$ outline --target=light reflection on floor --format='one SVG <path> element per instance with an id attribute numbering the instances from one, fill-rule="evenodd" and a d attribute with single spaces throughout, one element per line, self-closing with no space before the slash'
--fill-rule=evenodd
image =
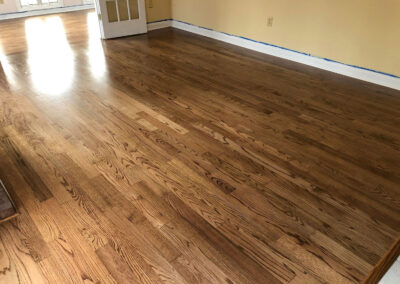
<path id="1" fill-rule="evenodd" d="M 37 18 L 27 19 L 25 22 L 26 39 L 28 44 L 28 64 L 31 74 L 31 78 L 34 88 L 41 93 L 52 96 L 61 94 L 69 90 L 73 80 L 75 64 L 74 55 L 66 38 L 64 27 L 60 17 L 57 16 L 45 19 Z"/>
<path id="2" fill-rule="evenodd" d="M 0 67 L 0 76 L 5 76 L 8 84 L 11 85 L 15 85 L 16 83 L 14 72 L 13 68 L 9 61 L 7 56 L 6 56 L 2 46 L 0 43 L 0 61 L 1 65 Z M 5 73 L 3 74 L 1 74 L 1 73 Z"/>
<path id="3" fill-rule="evenodd" d="M 86 21 L 82 21 L 82 26 L 78 29 L 66 26 L 63 21 L 64 17 L 57 15 L 27 18 L 14 21 L 16 25 L 20 25 L 24 28 L 25 33 L 18 36 L 19 41 L 11 43 L 7 38 L 14 35 L 3 34 L 4 43 L 0 39 L 0 46 L 1 76 L 5 77 L 6 81 L 11 88 L 18 89 L 20 84 L 31 84 L 35 93 L 42 95 L 58 97 L 66 94 L 73 89 L 74 85 L 80 83 L 80 78 L 76 78 L 76 68 L 83 68 L 88 70 L 95 81 L 101 81 L 107 73 L 107 67 L 102 42 L 100 35 L 97 17 L 95 12 L 87 13 Z M 76 54 L 70 44 L 80 44 L 87 43 L 87 48 L 82 54 Z M 21 52 L 26 53 L 26 57 L 18 56 L 20 58 L 27 58 L 18 67 L 13 59 L 16 54 L 13 50 L 19 53 Z M 26 69 L 27 74 L 17 74 L 20 72 L 25 72 Z M 19 83 L 19 78 L 25 78 Z M 3 46 L 6 41 L 8 46 Z M 25 81 L 27 77 L 31 80 Z"/>
<path id="4" fill-rule="evenodd" d="M 102 42 L 100 39 L 100 35 L 99 26 L 97 19 L 97 14 L 94 12 L 88 13 L 87 18 L 88 31 L 89 37 L 88 41 L 89 41 L 88 49 L 87 54 L 86 52 L 90 65 L 90 69 L 92 76 L 96 79 L 101 79 L 106 72 L 106 64 Z"/>

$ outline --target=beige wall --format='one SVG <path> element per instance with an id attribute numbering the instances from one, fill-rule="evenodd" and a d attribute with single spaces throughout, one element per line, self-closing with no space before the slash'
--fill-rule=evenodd
<path id="1" fill-rule="evenodd" d="M 400 76 L 400 0 L 245 0 L 172 0 L 172 18 L 200 26 L 273 44 L 348 64 L 355 65 Z M 274 18 L 273 27 L 267 27 L 267 19 L 270 15 Z"/>
<path id="2" fill-rule="evenodd" d="M 151 22 L 156 21 L 167 19 L 171 19 L 171 0 L 153 0 L 153 8 L 149 8 L 150 1 L 146 0 L 146 6 L 147 22 Z"/>
<path id="3" fill-rule="evenodd" d="M 0 1 L 0 14 L 5 13 L 11 13 L 17 11 L 16 2 L 16 0 L 3 0 L 3 3 L 1 3 L 1 0 Z"/>

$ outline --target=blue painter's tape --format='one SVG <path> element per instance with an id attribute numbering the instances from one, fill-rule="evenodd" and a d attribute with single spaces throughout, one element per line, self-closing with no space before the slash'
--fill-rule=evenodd
<path id="1" fill-rule="evenodd" d="M 277 48 L 284 50 L 289 51 L 319 59 L 321 59 L 329 62 L 336 63 L 346 66 L 368 71 L 387 76 L 395 78 L 400 78 L 400 77 L 393 74 L 391 74 L 367 68 L 349 64 L 344 63 L 334 60 L 326 58 L 323 58 L 311 55 L 310 53 L 307 53 L 287 48 L 272 44 L 254 40 L 252 39 L 223 32 L 218 32 L 229 36 L 230 36 L 246 40 L 252 42 L 260 44 Z M 215 31 L 215 30 L 208 28 L 195 25 L 182 21 L 170 19 L 165 19 L 167 20 L 155 21 L 158 22 L 167 21 L 171 21 L 171 20 L 199 28 L 210 31 Z M 155 22 L 151 22 L 151 23 L 155 23 Z"/>
<path id="2" fill-rule="evenodd" d="M 147 24 L 160 23 L 161 22 L 172 21 L 172 19 L 162 19 L 164 20 L 160 20 L 149 22 L 147 22 Z"/>

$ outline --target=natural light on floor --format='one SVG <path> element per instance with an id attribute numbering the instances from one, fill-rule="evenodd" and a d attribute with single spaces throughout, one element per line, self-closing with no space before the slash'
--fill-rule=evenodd
<path id="1" fill-rule="evenodd" d="M 25 23 L 26 38 L 28 45 L 28 59 L 29 65 L 32 75 L 32 81 L 39 92 L 49 95 L 58 95 L 68 90 L 71 86 L 74 73 L 75 64 L 74 55 L 67 40 L 62 22 L 59 16 L 55 16 L 45 19 L 36 18 L 28 19 Z"/>
<path id="2" fill-rule="evenodd" d="M 87 56 L 90 64 L 90 70 L 94 78 L 99 79 L 105 74 L 106 70 L 106 65 L 104 53 L 102 43 L 100 38 L 99 25 L 98 27 L 97 14 L 94 12 L 88 13 L 87 18 L 88 31 L 89 39 L 89 47 L 87 52 Z"/>

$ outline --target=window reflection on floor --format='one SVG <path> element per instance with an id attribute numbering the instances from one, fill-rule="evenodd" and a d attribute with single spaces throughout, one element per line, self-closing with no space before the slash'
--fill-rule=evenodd
<path id="1" fill-rule="evenodd" d="M 7 83 L 10 88 L 17 90 L 23 85 L 29 84 L 38 95 L 56 96 L 65 95 L 79 84 L 88 83 L 88 78 L 92 78 L 97 83 L 106 82 L 107 66 L 104 50 L 106 45 L 101 41 L 97 14 L 91 11 L 79 19 L 79 24 L 69 27 L 70 17 L 65 14 L 15 20 L 15 24 L 21 27 L 21 33 L 13 35 L 10 33 L 0 34 L 0 55 L 1 67 L 0 74 L 2 81 Z M 85 69 L 92 75 L 82 82 L 82 78 L 76 76 L 76 68 Z M 83 45 L 85 49 L 75 49 L 74 44 Z M 23 76 L 15 70 L 22 69 L 26 72 Z M 20 52 L 21 56 L 16 57 Z"/>
<path id="2" fill-rule="evenodd" d="M 48 18 L 37 18 L 27 19 L 25 23 L 26 38 L 28 46 L 28 63 L 31 74 L 32 82 L 37 91 L 47 95 L 58 95 L 68 90 L 71 86 L 74 74 L 75 63 L 73 53 L 67 40 L 64 28 L 60 17 L 56 16 Z"/>
<path id="3" fill-rule="evenodd" d="M 94 12 L 88 13 L 87 18 L 88 32 L 89 36 L 88 43 L 88 49 L 87 54 L 91 72 L 93 77 L 96 79 L 101 79 L 106 71 L 106 64 L 102 42 L 100 38 L 99 23 L 98 25 L 97 14 Z"/>
<path id="4" fill-rule="evenodd" d="M 0 81 L 4 75 L 5 79 L 6 80 L 3 81 L 12 86 L 15 85 L 16 81 L 15 80 L 14 70 L 3 50 L 3 48 L 1 44 L 0 45 L 0 64 L 1 62 L 0 69 Z"/>

